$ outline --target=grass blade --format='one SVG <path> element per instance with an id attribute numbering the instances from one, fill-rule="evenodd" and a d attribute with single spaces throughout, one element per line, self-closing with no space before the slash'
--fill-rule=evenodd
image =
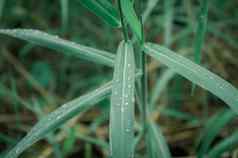
<path id="1" fill-rule="evenodd" d="M 161 130 L 160 129 L 154 122 L 150 121 L 148 122 L 148 126 L 147 138 L 147 142 L 149 153 L 149 158 L 171 158 L 171 154 L 170 153 L 169 148 L 163 135 Z"/>
<path id="2" fill-rule="evenodd" d="M 92 92 L 82 96 L 72 101 L 65 104 L 53 112 L 44 117 L 43 119 L 39 121 L 23 139 L 7 154 L 5 158 L 16 158 L 24 151 L 33 144 L 35 143 L 44 137 L 50 132 L 51 132 L 58 127 L 76 115 L 81 112 L 89 109 L 98 102 L 100 101 L 110 94 L 111 90 L 111 83 L 109 83 Z"/>
<path id="3" fill-rule="evenodd" d="M 173 70 L 169 69 L 163 73 L 156 83 L 151 95 L 150 106 L 151 104 L 151 110 L 154 110 L 156 102 L 158 98 L 158 96 L 159 98 L 162 92 L 167 86 L 169 82 L 176 74 Z"/>
<path id="4" fill-rule="evenodd" d="M 227 138 L 222 141 L 218 144 L 212 149 L 211 150 L 208 155 L 208 158 L 220 158 L 223 153 L 227 151 L 230 151 L 238 147 L 238 133 L 236 130 L 236 132 Z"/>
<path id="5" fill-rule="evenodd" d="M 69 0 L 60 0 L 61 10 L 62 24 L 62 30 L 64 33 L 67 29 L 68 25 L 68 18 L 69 14 L 68 16 L 69 8 L 68 10 L 69 6 Z"/>
<path id="6" fill-rule="evenodd" d="M 204 41 L 207 28 L 207 24 L 208 8 L 208 0 L 202 0 L 201 3 L 201 9 L 199 13 L 198 19 L 198 23 L 195 37 L 195 41 L 194 52 L 195 62 L 199 64 L 201 63 L 201 54 L 202 48 Z"/>
<path id="7" fill-rule="evenodd" d="M 140 21 L 137 16 L 134 9 L 133 4 L 133 2 L 129 0 L 120 0 L 122 12 L 124 16 L 127 23 L 128 23 L 132 30 L 140 41 L 142 40 L 142 29 Z"/>
<path id="8" fill-rule="evenodd" d="M 159 1 L 160 0 L 150 0 L 147 2 L 147 6 L 144 12 L 143 11 L 142 20 L 144 24 L 146 21 L 149 17 L 156 5 Z"/>
<path id="9" fill-rule="evenodd" d="M 238 114 L 238 90 L 229 83 L 215 74 L 193 62 L 190 60 L 162 46 L 156 44 L 148 43 L 144 46 L 145 51 L 151 56 L 158 60 L 162 63 L 166 65 L 177 73 L 181 75 L 196 84 L 207 90 L 218 97 L 226 103 L 232 110 Z"/>
<path id="10" fill-rule="evenodd" d="M 0 3 L 0 20 L 1 20 L 3 13 L 5 2 L 5 0 L 1 0 Z"/>
<path id="11" fill-rule="evenodd" d="M 165 1 L 164 2 L 164 9 L 165 13 L 164 18 L 165 19 L 164 22 L 164 42 L 167 47 L 170 47 L 172 40 L 172 36 L 173 24 L 174 4 L 174 0 L 167 0 Z"/>
<path id="12" fill-rule="evenodd" d="M 113 27 L 120 27 L 121 25 L 119 15 L 117 11 L 110 2 L 109 2 L 105 0 L 79 0 L 79 1 L 82 5 L 88 9 L 96 15 L 102 19 L 107 23 Z"/>
<path id="13" fill-rule="evenodd" d="M 206 125 L 204 130 L 201 133 L 200 141 L 199 145 L 198 154 L 198 158 L 202 158 L 205 157 L 206 154 L 215 138 L 226 124 L 227 125 L 236 115 L 231 110 L 227 110 L 227 109 L 221 112 L 220 112 L 214 116 L 209 120 L 208 121 Z"/>
<path id="14" fill-rule="evenodd" d="M 48 34 L 44 32 L 38 30 L 24 29 L 0 29 L 0 34 L 4 34 L 13 37 L 27 41 L 34 44 L 38 45 L 55 50 L 56 50 L 65 54 L 73 56 L 97 63 L 105 65 L 112 67 L 114 64 L 114 55 L 104 51 L 99 50 L 71 42 L 60 38 L 56 36 Z"/>
<path id="15" fill-rule="evenodd" d="M 116 63 L 114 73 L 112 91 L 111 101 L 110 122 L 110 144 L 111 156 L 114 158 L 133 158 L 133 150 L 134 132 L 133 128 L 134 124 L 134 102 L 135 72 L 135 68 L 134 53 L 133 48 L 131 43 L 120 42 L 121 43 L 118 49 Z"/>
<path id="16" fill-rule="evenodd" d="M 194 50 L 194 59 L 195 63 L 200 64 L 202 59 L 202 49 L 205 38 L 206 31 L 207 29 L 207 25 L 208 7 L 208 0 L 202 0 L 201 3 L 201 7 L 198 18 L 198 23 L 195 37 Z M 194 84 L 192 87 L 192 95 L 194 92 L 196 87 Z"/>

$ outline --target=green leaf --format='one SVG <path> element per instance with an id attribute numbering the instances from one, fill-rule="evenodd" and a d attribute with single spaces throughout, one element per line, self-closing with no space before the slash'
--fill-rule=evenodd
<path id="1" fill-rule="evenodd" d="M 69 0 L 60 0 L 61 10 L 62 25 L 62 28 L 63 32 L 66 31 L 67 27 L 68 27 L 68 23 L 69 11 Z"/>
<path id="2" fill-rule="evenodd" d="M 48 63 L 41 61 L 36 61 L 32 64 L 31 68 L 31 72 L 30 70 L 32 76 L 38 83 L 44 87 L 48 87 L 50 84 L 51 83 L 55 81 L 55 75 L 51 67 Z"/>
<path id="3" fill-rule="evenodd" d="M 79 0 L 79 1 L 82 5 L 88 9 L 96 15 L 101 18 L 107 23 L 113 27 L 120 27 L 121 25 L 119 15 L 117 11 L 113 6 L 112 4 L 105 0 Z"/>
<path id="4" fill-rule="evenodd" d="M 208 8 L 208 0 L 202 0 L 201 3 L 201 7 L 198 18 L 198 23 L 196 32 L 195 41 L 194 52 L 195 62 L 199 64 L 201 63 L 201 56 L 202 56 L 201 54 L 202 48 L 204 41 L 207 28 L 207 24 Z"/>
<path id="5" fill-rule="evenodd" d="M 157 81 L 151 95 L 150 106 L 151 104 L 151 110 L 154 110 L 155 105 L 158 98 L 158 96 L 159 98 L 162 92 L 167 86 L 169 82 L 176 74 L 173 70 L 169 69 L 166 71 L 165 71 Z"/>
<path id="6" fill-rule="evenodd" d="M 122 12 L 125 18 L 127 23 L 128 23 L 132 30 L 140 41 L 142 40 L 142 27 L 140 21 L 137 16 L 134 9 L 133 4 L 134 3 L 129 0 L 120 0 Z"/>
<path id="7" fill-rule="evenodd" d="M 1 0 L 0 3 L 0 20 L 1 20 L 4 8 L 5 4 L 5 0 Z"/>
<path id="8" fill-rule="evenodd" d="M 171 156 L 168 145 L 165 139 L 161 130 L 160 129 L 154 122 L 150 121 L 148 123 L 148 130 L 146 134 L 146 139 L 149 153 L 148 157 L 151 158 L 171 158 Z"/>
<path id="9" fill-rule="evenodd" d="M 211 149 L 208 155 L 208 158 L 220 158 L 224 152 L 233 150 L 234 149 L 238 147 L 238 133 L 236 130 L 236 132 L 227 138 L 226 138 L 219 143 L 220 144 L 215 145 L 215 147 Z"/>
<path id="10" fill-rule="evenodd" d="M 134 53 L 133 48 L 131 43 L 120 42 L 121 43 L 118 49 L 113 79 L 112 93 L 111 100 L 110 123 L 110 136 L 111 156 L 114 158 L 133 158 L 133 152 L 134 130 L 133 128 L 134 124 L 134 104 L 135 72 L 135 64 Z"/>
<path id="11" fill-rule="evenodd" d="M 198 18 L 198 23 L 196 32 L 195 36 L 194 51 L 194 59 L 195 63 L 200 64 L 202 59 L 202 50 L 205 38 L 205 36 L 207 28 L 207 24 L 208 8 L 208 0 L 202 0 L 201 2 L 201 6 Z M 194 84 L 192 88 L 192 93 L 194 93 L 196 87 Z"/>
<path id="12" fill-rule="evenodd" d="M 147 20 L 154 9 L 159 1 L 160 0 L 148 0 L 147 3 L 146 9 L 144 11 L 142 16 L 143 18 L 143 23 L 147 22 L 145 21 Z"/>
<path id="13" fill-rule="evenodd" d="M 168 48 L 171 45 L 172 41 L 172 36 L 174 15 L 174 8 L 175 0 L 167 0 L 165 1 L 164 2 L 164 15 L 165 13 L 164 18 L 164 43 Z"/>
<path id="14" fill-rule="evenodd" d="M 162 46 L 156 44 L 148 43 L 144 45 L 144 49 L 146 53 L 158 60 L 173 70 L 177 73 L 191 81 L 196 84 L 207 90 L 218 97 L 226 103 L 232 110 L 238 114 L 238 92 L 236 88 L 234 87 L 229 83 L 215 74 L 184 57 Z"/>
<path id="15" fill-rule="evenodd" d="M 24 151 L 33 144 L 35 143 L 44 137 L 50 132 L 51 132 L 73 117 L 77 115 L 79 113 L 83 111 L 85 111 L 93 107 L 96 103 L 100 101 L 109 95 L 111 91 L 111 83 L 109 83 L 92 92 L 82 96 L 76 99 L 65 104 L 51 113 L 46 116 L 37 123 L 20 142 L 7 154 L 5 158 L 16 158 Z"/>
<path id="16" fill-rule="evenodd" d="M 199 145 L 198 154 L 198 158 L 202 158 L 205 157 L 206 154 L 209 149 L 209 148 L 217 135 L 221 132 L 222 128 L 226 125 L 233 119 L 236 117 L 235 112 L 234 114 L 231 110 L 225 109 L 214 116 L 209 120 L 208 120 L 206 125 L 205 126 L 204 130 L 201 132 L 201 136 L 199 140 L 200 140 Z"/>
<path id="17" fill-rule="evenodd" d="M 38 45 L 55 50 L 56 50 L 65 54 L 73 56 L 97 63 L 113 67 L 114 63 L 114 58 L 115 58 L 113 54 L 103 51 L 92 48 L 78 44 L 65 40 L 53 35 L 48 34 L 44 32 L 38 30 L 24 29 L 0 29 L 0 34 L 4 34 L 13 37 L 21 39 L 37 45 Z"/>

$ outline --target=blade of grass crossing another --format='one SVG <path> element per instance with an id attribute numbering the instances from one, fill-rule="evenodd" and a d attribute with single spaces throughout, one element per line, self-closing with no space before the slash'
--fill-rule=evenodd
<path id="1" fill-rule="evenodd" d="M 69 55 L 80 58 L 97 63 L 113 67 L 114 63 L 114 59 L 116 57 L 112 54 L 105 51 L 98 50 L 90 47 L 85 46 L 69 41 L 62 39 L 57 36 L 48 34 L 44 32 L 38 30 L 26 29 L 0 29 L 0 34 L 8 35 L 9 36 L 24 40 L 31 43 L 58 51 L 63 53 L 67 55 Z"/>
<path id="2" fill-rule="evenodd" d="M 212 148 L 208 154 L 208 158 L 220 158 L 224 152 L 233 150 L 234 149 L 238 147 L 238 131 L 236 131 L 236 132 L 227 138 L 226 138 Z"/>
<path id="3" fill-rule="evenodd" d="M 119 15 L 117 11 L 111 3 L 105 0 L 79 0 L 79 1 L 82 5 L 88 9 L 96 15 L 105 21 L 105 22 L 113 27 L 121 27 L 121 25 Z"/>
<path id="4" fill-rule="evenodd" d="M 202 158 L 206 155 L 209 148 L 216 137 L 221 131 L 230 121 L 236 117 L 235 113 L 234 113 L 230 110 L 227 109 L 221 112 L 220 112 L 213 117 L 207 123 L 204 130 L 203 130 L 201 134 L 198 152 L 198 158 Z"/>
<path id="5" fill-rule="evenodd" d="M 117 52 L 116 64 L 115 64 L 113 80 L 112 93 L 111 99 L 110 120 L 110 150 L 112 158 L 133 158 L 134 156 L 133 150 L 134 132 L 134 106 L 135 72 L 135 63 L 133 47 L 130 42 L 121 42 Z"/>
<path id="6" fill-rule="evenodd" d="M 168 145 L 163 135 L 161 130 L 160 129 L 154 122 L 150 121 L 148 123 L 148 132 L 146 134 L 146 139 L 149 152 L 147 153 L 149 154 L 148 157 L 151 158 L 171 158 L 171 156 Z"/>
<path id="7" fill-rule="evenodd" d="M 135 10 L 134 9 L 133 2 L 129 0 L 119 0 L 119 2 L 120 2 L 123 15 L 124 16 L 126 21 L 129 25 L 131 29 L 135 34 L 139 41 L 142 41 L 143 38 L 142 31 L 141 23 L 139 19 L 136 14 Z"/>
<path id="8" fill-rule="evenodd" d="M 173 70 L 177 73 L 194 83 L 198 85 L 207 90 L 222 100 L 237 114 L 238 114 L 238 90 L 228 82 L 223 79 L 215 74 L 197 64 L 186 58 L 162 46 L 156 44 L 148 43 L 144 45 L 144 49 L 147 54 L 158 60 Z"/>
<path id="9" fill-rule="evenodd" d="M 205 36 L 207 28 L 207 24 L 208 8 L 208 0 L 202 0 L 201 3 L 201 8 L 198 17 L 198 21 L 197 28 L 195 36 L 194 51 L 194 61 L 198 64 L 200 64 L 202 59 L 202 50 L 205 38 Z M 192 95 L 194 92 L 196 87 L 194 84 L 192 87 Z"/>
<path id="10" fill-rule="evenodd" d="M 92 92 L 82 96 L 76 99 L 65 104 L 40 120 L 29 132 L 14 148 L 10 150 L 8 154 L 4 157 L 7 158 L 16 158 L 29 147 L 44 137 L 50 132 L 51 132 L 64 123 L 79 113 L 83 111 L 85 111 L 93 107 L 96 103 L 100 101 L 109 95 L 111 91 L 111 83 L 109 83 Z"/>

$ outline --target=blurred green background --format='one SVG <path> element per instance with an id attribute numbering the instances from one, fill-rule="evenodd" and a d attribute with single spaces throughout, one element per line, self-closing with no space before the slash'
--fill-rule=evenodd
<path id="1" fill-rule="evenodd" d="M 60 105 L 89 91 L 112 79 L 112 69 L 82 60 L 76 59 L 26 42 L 0 35 L 0 149 L 0 153 L 4 153 L 18 142 L 41 117 L 55 109 Z M 38 29 L 78 43 L 115 53 L 119 42 L 122 38 L 121 31 L 110 27 L 85 8 L 81 6 L 78 0 L 0 0 L 0 28 L 25 28 Z M 197 88 L 194 95 L 191 95 L 191 83 L 179 76 L 175 76 L 164 89 L 162 95 L 155 101 L 158 109 L 153 116 L 161 126 L 166 137 L 173 157 L 185 157 L 194 156 L 196 152 L 196 144 L 200 132 L 206 124 L 207 120 L 218 112 L 224 109 L 225 104 L 212 95 L 202 89 Z M 36 144 L 20 157 L 25 158 L 46 158 L 69 158 L 82 157 L 89 158 L 104 157 L 106 154 L 108 135 L 109 100 L 105 100 L 88 112 L 82 113 L 58 130 L 50 135 L 44 140 Z M 232 83 L 236 87 L 238 87 L 238 11 L 238 0 L 210 0 L 207 32 L 202 54 L 202 65 Z M 197 23 L 197 17 L 199 10 L 199 0 L 176 0 L 170 5 L 166 5 L 166 0 L 159 0 L 150 15 L 150 6 L 157 0 L 147 0 L 143 2 L 144 15 L 148 17 L 145 23 L 145 32 L 147 40 L 162 44 L 193 60 L 194 37 Z M 166 67 L 149 58 L 148 68 L 149 80 L 149 90 L 154 90 L 160 77 L 165 74 Z M 219 135 L 214 143 L 218 142 L 236 130 L 238 126 L 237 120 L 232 120 Z M 137 157 L 143 157 L 144 151 L 144 146 L 142 142 L 138 147 Z M 234 156 L 238 149 L 229 153 L 227 157 Z"/>

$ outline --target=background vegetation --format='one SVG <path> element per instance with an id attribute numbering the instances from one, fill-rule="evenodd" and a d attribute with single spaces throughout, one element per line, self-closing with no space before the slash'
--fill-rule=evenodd
<path id="1" fill-rule="evenodd" d="M 20 140 L 38 120 L 64 103 L 85 93 L 112 79 L 112 69 L 72 57 L 63 55 L 52 50 L 44 48 L 22 41 L 4 36 L 0 36 L 0 51 L 0 150 L 2 155 Z M 151 116 L 160 127 L 167 141 L 172 157 L 194 157 L 198 154 L 216 150 L 222 151 L 224 144 L 230 144 L 224 150 L 222 156 L 238 158 L 238 126 L 237 119 L 231 111 L 227 109 L 225 103 L 206 91 L 198 87 L 195 88 L 194 94 L 191 93 L 192 84 L 149 57 L 147 68 L 149 80 L 149 97 L 156 109 Z M 81 44 L 115 53 L 119 42 L 123 39 L 121 31 L 110 27 L 87 9 L 81 5 L 80 0 L 43 0 L 39 1 L 29 0 L 0 0 L 0 28 L 32 28 L 41 30 Z M 109 112 L 110 101 L 107 99 L 97 104 L 96 108 L 80 114 L 76 117 L 25 152 L 19 157 L 26 158 L 30 157 L 47 158 L 62 157 L 66 158 L 83 157 L 88 158 L 107 157 Z M 199 23 L 198 16 L 200 9 L 200 1 L 194 0 L 189 1 L 185 0 L 149 0 L 141 2 L 144 11 L 143 16 L 146 20 L 145 25 L 146 40 L 164 45 L 193 60 L 194 56 L 194 46 L 196 49 L 196 28 Z M 205 41 L 202 51 L 201 65 L 214 72 L 238 88 L 238 64 L 237 60 L 238 40 L 238 0 L 209 0 L 208 20 Z M 136 148 L 136 157 L 146 157 L 145 142 L 141 141 Z"/>

